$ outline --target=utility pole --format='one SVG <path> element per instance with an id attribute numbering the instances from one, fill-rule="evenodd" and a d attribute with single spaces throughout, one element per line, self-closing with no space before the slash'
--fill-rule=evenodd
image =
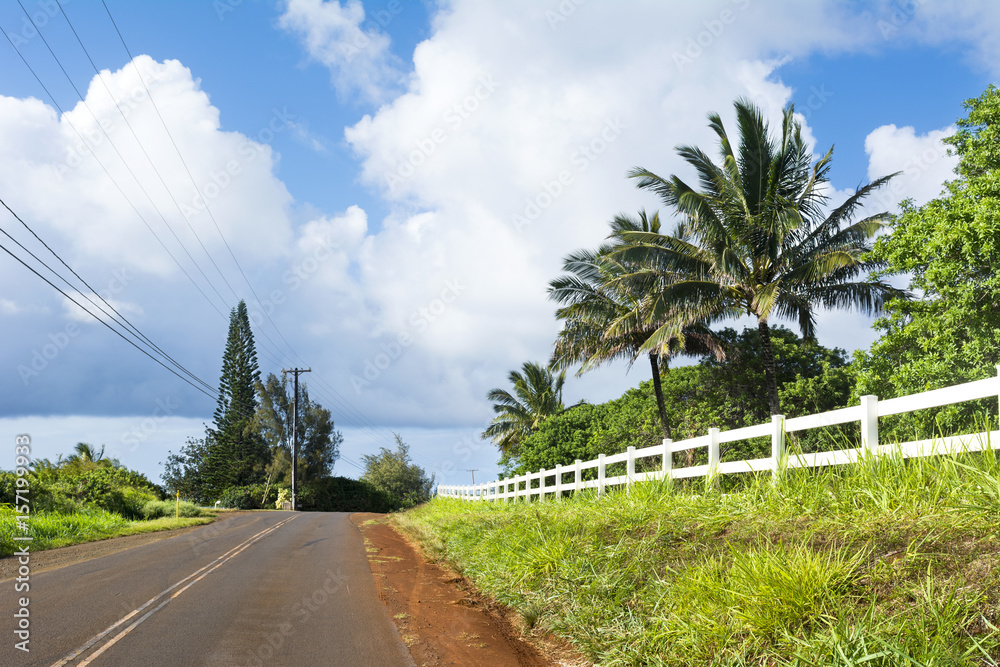
<path id="1" fill-rule="evenodd" d="M 472 475 L 472 484 L 475 485 L 474 472 L 478 471 L 478 469 L 466 469 L 466 471 L 471 473 Z"/>
<path id="2" fill-rule="evenodd" d="M 298 392 L 298 384 L 299 374 L 304 373 L 311 372 L 311 369 L 298 369 L 294 368 L 289 370 L 282 370 L 283 375 L 287 373 L 292 373 L 294 377 L 293 412 L 292 441 L 292 479 L 291 502 L 293 511 L 297 511 L 297 477 L 298 427 L 298 412 L 297 408 Z"/>

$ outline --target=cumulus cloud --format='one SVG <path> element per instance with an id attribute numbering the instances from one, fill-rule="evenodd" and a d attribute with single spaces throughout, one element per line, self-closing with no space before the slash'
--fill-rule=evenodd
<path id="1" fill-rule="evenodd" d="M 874 129 L 865 139 L 865 150 L 869 157 L 868 177 L 873 179 L 893 173 L 901 172 L 883 191 L 873 198 L 881 204 L 883 209 L 895 210 L 899 201 L 912 198 L 918 206 L 939 196 L 944 182 L 955 177 L 954 170 L 958 163 L 958 156 L 949 154 L 949 146 L 942 141 L 955 133 L 957 128 L 952 126 L 918 135 L 912 126 L 901 127 L 891 124 Z"/>
<path id="2" fill-rule="evenodd" d="M 300 37 L 310 57 L 330 69 L 333 81 L 339 93 L 345 98 L 355 93 L 360 94 L 366 102 L 380 103 L 398 91 L 404 77 L 399 69 L 399 61 L 391 51 L 391 39 L 381 30 L 378 22 L 366 19 L 365 10 L 360 0 L 348 0 L 343 4 L 335 0 L 288 0 L 278 22 L 281 28 Z"/>

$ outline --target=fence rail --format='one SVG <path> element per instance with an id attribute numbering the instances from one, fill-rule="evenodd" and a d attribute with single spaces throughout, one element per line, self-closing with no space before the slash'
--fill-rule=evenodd
<path id="1" fill-rule="evenodd" d="M 817 414 L 787 419 L 781 415 L 773 415 L 771 422 L 727 431 L 710 428 L 708 434 L 676 442 L 665 438 L 661 444 L 639 449 L 630 446 L 625 452 L 612 455 L 600 454 L 597 459 L 585 462 L 578 459 L 571 465 L 558 465 L 554 468 L 475 485 L 438 485 L 437 495 L 474 500 L 500 500 L 537 497 L 544 500 L 550 493 L 560 499 L 566 492 L 595 488 L 600 496 L 608 487 L 626 485 L 652 480 L 703 477 L 710 479 L 721 474 L 768 472 L 778 476 L 783 468 L 814 467 L 849 464 L 865 454 L 880 455 L 897 452 L 906 458 L 940 455 L 960 451 L 976 451 L 1000 448 L 1000 431 L 990 431 L 880 446 L 878 438 L 878 418 L 991 397 L 1000 399 L 1000 376 L 953 386 L 882 401 L 875 396 L 862 396 L 859 405 Z M 852 422 L 860 423 L 860 448 L 786 456 L 785 437 L 788 433 Z M 762 437 L 771 437 L 771 456 L 753 460 L 720 462 L 720 444 Z M 707 447 L 709 463 L 681 468 L 672 468 L 672 453 Z M 636 474 L 636 460 L 659 457 L 660 469 Z M 607 476 L 609 465 L 625 463 L 625 474 Z M 597 468 L 597 479 L 583 480 L 583 471 Z"/>

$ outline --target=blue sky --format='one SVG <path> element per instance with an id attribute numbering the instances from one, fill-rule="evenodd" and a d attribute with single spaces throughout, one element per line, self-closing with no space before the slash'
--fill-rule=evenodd
<path id="1" fill-rule="evenodd" d="M 735 97 L 750 96 L 773 119 L 792 101 L 820 152 L 834 144 L 833 198 L 876 176 L 905 170 L 872 209 L 934 197 L 954 164 L 940 144 L 969 99 L 997 79 L 998 9 L 992 2 L 788 3 L 741 0 L 695 3 L 536 1 L 344 2 L 313 0 L 134 3 L 106 0 L 137 62 L 131 64 L 100 2 L 63 1 L 63 8 L 140 137 L 137 145 L 53 1 L 22 0 L 92 110 L 85 108 L 16 3 L 0 6 L 0 22 L 68 115 L 62 118 L 6 39 L 0 42 L 0 195 L 100 291 L 106 291 L 146 334 L 210 384 L 218 379 L 228 309 L 241 297 L 261 319 L 258 341 L 264 373 L 309 364 L 312 396 L 332 409 L 346 438 L 338 474 L 357 475 L 356 463 L 400 432 L 417 460 L 446 483 L 495 472 L 496 450 L 475 438 L 491 417 L 485 394 L 525 360 L 545 360 L 557 326 L 544 290 L 567 251 L 599 243 L 611 215 L 659 205 L 623 177 L 631 166 L 684 174 L 672 147 L 686 142 L 714 148 L 704 120 L 710 110 L 727 115 Z M 0 397 L 0 440 L 29 431 L 40 457 L 69 453 L 77 440 L 103 444 L 126 464 L 158 479 L 161 461 L 211 418 L 214 404 L 72 309 L 61 297 L 5 255 L 0 261 Z M 647 369 L 614 366 L 568 381 L 566 400 L 606 401 L 646 378 Z M 820 318 L 820 341 L 851 350 L 871 345 L 870 317 L 827 313 Z M 96 154 L 179 261 L 175 265 L 97 165 Z M 210 200 L 213 220 L 200 210 L 185 219 L 179 209 L 198 200 L 195 189 Z M 168 138 L 139 84 L 139 70 L 173 135 Z M 120 164 L 112 145 L 123 154 L 150 197 L 149 201 Z M 27 244 L 26 232 L 8 215 L 0 225 Z M 71 126 L 94 131 L 92 147 L 81 146 Z M 192 170 L 193 186 L 176 158 L 174 141 Z M 256 303 L 239 270 L 243 269 L 264 304 Z M 109 139 L 99 134 L 91 110 L 104 122 Z M 157 167 L 159 178 L 139 151 L 140 143 Z"/>

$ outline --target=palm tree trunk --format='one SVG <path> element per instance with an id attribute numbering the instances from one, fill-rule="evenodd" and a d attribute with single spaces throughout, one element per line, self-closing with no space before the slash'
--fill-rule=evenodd
<path id="1" fill-rule="evenodd" d="M 662 391 L 658 360 L 658 354 L 655 352 L 650 352 L 649 357 L 652 370 L 652 374 L 653 382 L 663 437 L 672 439 L 671 432 L 667 420 L 663 395 Z"/>
<path id="2" fill-rule="evenodd" d="M 758 320 L 758 327 L 761 344 L 770 413 L 773 415 L 780 414 L 780 406 L 777 388 L 775 363 L 771 341 L 769 326 L 766 319 L 762 318 Z"/>

